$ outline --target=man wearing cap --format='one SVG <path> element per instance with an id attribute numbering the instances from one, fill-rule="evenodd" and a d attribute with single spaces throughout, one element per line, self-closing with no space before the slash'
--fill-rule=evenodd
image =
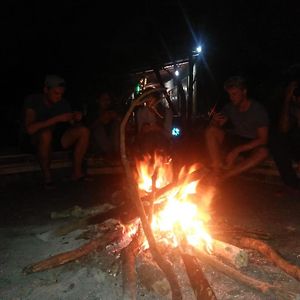
<path id="1" fill-rule="evenodd" d="M 88 147 L 89 139 L 89 130 L 77 122 L 81 121 L 82 116 L 81 112 L 72 112 L 69 103 L 63 97 L 65 90 L 65 80 L 59 76 L 53 75 L 48 75 L 45 80 L 43 93 L 31 95 L 26 98 L 24 107 L 25 117 L 25 129 L 31 138 L 32 143 L 35 147 L 44 178 L 44 184 L 46 188 L 51 188 L 53 185 L 50 169 L 51 159 L 51 153 L 53 148 L 58 148 L 66 149 L 74 146 L 74 155 L 72 179 L 77 180 L 84 178 L 84 173 L 82 169 L 82 165 L 83 159 Z"/>

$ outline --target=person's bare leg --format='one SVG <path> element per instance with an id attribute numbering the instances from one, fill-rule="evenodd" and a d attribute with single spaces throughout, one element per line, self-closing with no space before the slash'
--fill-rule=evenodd
<path id="1" fill-rule="evenodd" d="M 75 127 L 68 130 L 63 136 L 61 141 L 63 148 L 67 149 L 68 148 L 72 146 L 76 147 L 75 148 L 74 150 L 73 165 L 73 170 L 72 179 L 78 179 L 83 176 L 84 176 L 84 173 L 82 167 L 83 158 L 87 151 L 89 143 L 89 139 L 90 133 L 88 129 L 88 128 L 81 126 L 83 127 Z"/>
<path id="2" fill-rule="evenodd" d="M 43 174 L 44 180 L 46 183 L 51 182 L 52 179 L 50 171 L 51 158 L 52 148 L 52 134 L 51 130 L 45 130 L 40 133 L 39 133 L 37 145 L 37 154 L 39 163 Z"/>
<path id="3" fill-rule="evenodd" d="M 208 153 L 211 160 L 211 165 L 214 171 L 218 172 L 219 171 L 221 166 L 222 166 L 222 158 L 221 147 L 223 143 L 224 139 L 224 131 L 220 128 L 213 126 L 209 127 L 208 127 L 205 133 L 205 137 Z"/>
<path id="4" fill-rule="evenodd" d="M 259 147 L 253 151 L 249 158 L 247 158 L 233 166 L 233 168 L 229 170 L 222 176 L 221 181 L 223 181 L 232 177 L 240 174 L 256 166 L 262 162 L 268 157 L 269 153 L 266 147 Z"/>

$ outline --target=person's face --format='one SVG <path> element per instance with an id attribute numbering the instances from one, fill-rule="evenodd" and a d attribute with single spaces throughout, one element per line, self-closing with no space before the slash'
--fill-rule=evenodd
<path id="1" fill-rule="evenodd" d="M 109 94 L 105 93 L 99 96 L 101 97 L 98 98 L 98 102 L 101 109 L 106 109 L 110 106 L 111 102 L 111 98 L 110 98 Z"/>
<path id="2" fill-rule="evenodd" d="M 227 92 L 229 96 L 230 100 L 234 105 L 238 105 L 245 99 L 247 94 L 247 91 L 248 90 L 235 87 L 230 87 L 232 88 L 227 89 Z"/>
<path id="3" fill-rule="evenodd" d="M 59 87 L 47 88 L 46 86 L 45 91 L 45 93 L 49 102 L 53 103 L 53 104 L 58 102 L 61 101 L 62 98 L 64 94 L 65 90 L 65 88 L 63 87 Z"/>

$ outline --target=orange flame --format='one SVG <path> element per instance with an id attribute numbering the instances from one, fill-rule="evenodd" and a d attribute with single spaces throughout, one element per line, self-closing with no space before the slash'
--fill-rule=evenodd
<path id="1" fill-rule="evenodd" d="M 139 190 L 147 192 L 151 192 L 152 188 L 152 177 L 157 169 L 157 177 L 155 187 L 160 188 L 166 185 L 172 181 L 172 167 L 170 161 L 163 157 L 155 154 L 153 163 L 151 155 L 145 155 L 141 161 L 136 161 L 137 169 L 137 178 Z"/>
<path id="2" fill-rule="evenodd" d="M 180 171 L 178 177 L 179 184 L 168 192 L 161 200 L 165 203 L 162 209 L 155 213 L 153 216 L 151 227 L 157 240 L 166 240 L 174 247 L 178 246 L 181 238 L 185 239 L 187 243 L 201 250 L 205 249 L 210 252 L 212 251 L 212 239 L 204 225 L 210 220 L 209 209 L 213 194 L 213 190 L 208 190 L 205 194 L 197 195 L 197 186 L 200 181 L 193 181 L 189 182 L 189 175 L 199 167 L 194 165 L 188 169 L 184 166 Z M 142 161 L 137 164 L 138 174 L 138 183 L 139 189 L 147 192 L 151 192 L 152 186 L 152 177 L 155 168 L 158 168 L 156 185 L 156 188 L 160 188 L 172 181 L 172 167 L 164 162 L 163 158 L 156 156 L 152 162 L 148 156 Z M 158 202 L 159 199 L 154 199 Z"/>

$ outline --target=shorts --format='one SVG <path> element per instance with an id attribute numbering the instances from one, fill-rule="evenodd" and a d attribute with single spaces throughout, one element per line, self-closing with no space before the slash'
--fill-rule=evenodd
<path id="1" fill-rule="evenodd" d="M 50 129 L 52 132 L 52 150 L 55 151 L 59 151 L 64 150 L 62 146 L 61 140 L 66 131 L 71 127 L 70 124 L 64 123 L 59 123 L 61 124 L 57 124 L 54 128 L 50 128 Z M 42 130 L 29 137 L 31 138 L 31 144 L 35 147 L 37 146 L 39 135 Z"/>

